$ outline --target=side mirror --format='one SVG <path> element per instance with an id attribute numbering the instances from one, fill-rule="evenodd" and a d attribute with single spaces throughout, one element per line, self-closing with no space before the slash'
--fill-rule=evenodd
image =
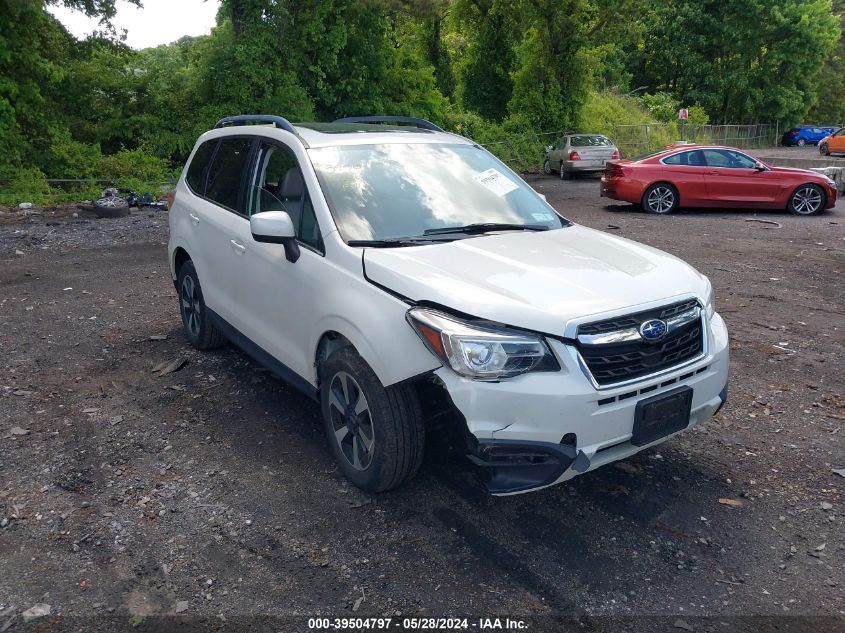
<path id="1" fill-rule="evenodd" d="M 294 226 L 288 213 L 284 211 L 268 211 L 255 214 L 250 217 L 250 228 L 254 240 L 258 242 L 280 244 L 284 246 L 285 254 L 288 261 L 295 263 L 300 255 L 300 250 L 296 239 Z"/>
<path id="2" fill-rule="evenodd" d="M 754 169 L 758 171 L 766 171 L 767 169 L 766 165 L 760 161 L 756 161 L 758 162 L 755 162 Z"/>

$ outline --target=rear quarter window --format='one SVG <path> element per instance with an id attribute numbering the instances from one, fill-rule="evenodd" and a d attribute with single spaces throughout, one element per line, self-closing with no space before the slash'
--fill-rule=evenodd
<path id="1" fill-rule="evenodd" d="M 186 174 L 186 181 L 191 190 L 199 195 L 204 196 L 209 164 L 215 148 L 218 142 L 216 139 L 204 142 L 196 151 L 191 161 Z"/>

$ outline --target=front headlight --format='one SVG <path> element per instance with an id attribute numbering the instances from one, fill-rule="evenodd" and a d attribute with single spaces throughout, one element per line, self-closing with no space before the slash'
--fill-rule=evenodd
<path id="1" fill-rule="evenodd" d="M 516 331 L 475 325 L 434 310 L 423 308 L 411 308 L 406 315 L 407 319 L 429 349 L 458 374 L 478 380 L 495 380 L 511 377 L 533 371 L 558 371 L 560 367 L 543 339 L 537 335 Z"/>
<path id="2" fill-rule="evenodd" d="M 705 312 L 707 316 L 708 320 L 712 318 L 715 313 L 715 297 L 713 288 L 712 284 L 708 278 L 707 280 L 707 288 L 705 294 L 706 303 L 705 304 Z"/>

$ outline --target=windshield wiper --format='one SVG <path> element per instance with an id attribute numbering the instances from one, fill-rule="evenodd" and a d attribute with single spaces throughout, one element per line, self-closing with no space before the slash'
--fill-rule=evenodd
<path id="1" fill-rule="evenodd" d="M 353 247 L 364 247 L 383 248 L 412 246 L 436 243 L 441 243 L 454 240 L 448 239 L 441 239 L 418 237 L 409 237 L 405 238 L 391 238 L 363 240 L 351 240 L 346 243 Z"/>
<path id="2" fill-rule="evenodd" d="M 549 230 L 548 225 L 538 224 L 520 224 L 498 223 L 479 223 L 460 226 L 428 229 L 424 231 L 424 235 L 457 234 L 481 234 L 486 232 L 512 230 L 539 231 Z"/>

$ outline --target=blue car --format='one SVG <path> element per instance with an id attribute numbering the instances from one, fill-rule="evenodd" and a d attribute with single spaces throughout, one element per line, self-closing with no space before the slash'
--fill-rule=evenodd
<path id="1" fill-rule="evenodd" d="M 834 132 L 837 128 L 833 127 L 800 126 L 787 130 L 784 134 L 782 140 L 782 145 L 791 146 L 797 145 L 802 147 L 807 144 L 817 145 L 820 141 Z"/>

